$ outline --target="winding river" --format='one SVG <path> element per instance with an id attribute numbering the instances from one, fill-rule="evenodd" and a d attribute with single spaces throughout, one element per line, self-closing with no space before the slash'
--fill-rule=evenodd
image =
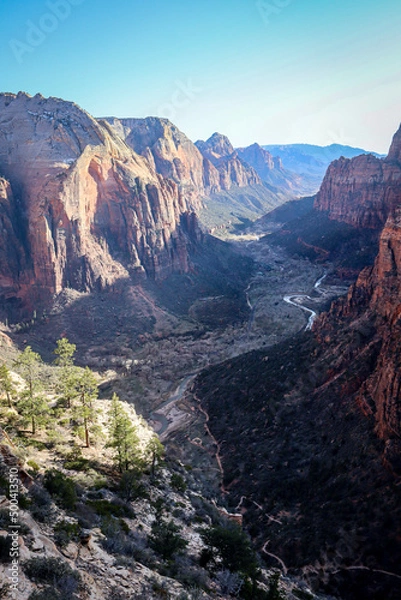
<path id="1" fill-rule="evenodd" d="M 305 300 L 313 301 L 309 295 L 296 293 L 283 296 L 283 300 L 290 305 L 295 306 L 307 312 L 309 316 L 305 331 L 310 330 L 318 314 L 313 310 L 302 304 Z M 314 288 L 317 292 L 321 293 L 323 292 L 319 289 L 321 284 L 327 276 L 327 273 L 325 273 L 314 283 Z"/>

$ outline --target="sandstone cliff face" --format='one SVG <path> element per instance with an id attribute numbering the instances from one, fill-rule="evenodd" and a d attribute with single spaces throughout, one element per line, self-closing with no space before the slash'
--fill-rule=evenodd
<path id="1" fill-rule="evenodd" d="M 371 155 L 362 155 L 352 159 L 341 158 L 333 162 L 328 169 L 315 202 L 315 209 L 328 211 L 330 219 L 346 222 L 356 227 L 373 228 L 379 229 L 383 227 L 390 212 L 398 204 L 401 191 L 401 127 L 395 135 L 387 158 L 383 160 Z"/>
<path id="2" fill-rule="evenodd" d="M 205 180 L 204 172 L 204 159 L 194 144 L 176 126 L 166 119 L 150 117 L 142 119 L 122 119 L 110 118 L 106 119 L 115 130 L 136 153 L 147 158 L 149 162 L 157 173 L 174 181 L 180 188 L 192 204 L 195 210 L 199 208 L 200 204 L 199 198 L 207 193 L 209 187 L 218 186 L 219 178 L 218 172 L 214 169 L 209 178 L 210 182 Z"/>
<path id="3" fill-rule="evenodd" d="M 206 161 L 209 161 L 217 170 L 219 174 L 219 179 L 220 189 L 224 191 L 228 191 L 234 186 L 243 187 L 261 185 L 262 181 L 257 172 L 240 158 L 227 137 L 215 132 L 206 142 L 201 140 L 196 142 L 196 146 L 202 154 Z"/>
<path id="4" fill-rule="evenodd" d="M 374 417 L 379 436 L 387 442 L 385 456 L 390 466 L 401 473 L 401 385 L 401 166 L 400 160 L 401 130 L 395 135 L 388 157 L 383 161 L 374 160 L 370 157 L 359 157 L 350 161 L 341 160 L 334 163 L 320 191 L 317 202 L 319 207 L 330 211 L 330 216 L 358 226 L 376 227 L 385 222 L 380 237 L 379 252 L 373 267 L 364 269 L 346 297 L 334 303 L 329 312 L 318 320 L 314 329 L 319 338 L 333 350 L 337 364 L 337 373 L 344 369 L 357 370 L 355 365 L 362 360 L 368 370 L 356 383 L 354 391 L 356 400 L 366 414 Z M 342 349 L 343 361 L 337 356 L 342 338 L 342 331 L 352 336 Z M 350 177 L 350 172 L 354 177 L 354 197 Z M 366 168 L 366 176 L 364 181 L 363 164 Z M 337 178 L 332 178 L 334 171 Z"/>
<path id="5" fill-rule="evenodd" d="M 0 94 L 0 171 L 10 182 L 23 219 L 18 224 L 23 230 L 20 238 L 25 240 L 31 268 L 14 272 L 14 285 L 19 285 L 19 295 L 24 298 L 57 293 L 64 287 L 86 290 L 107 286 L 117 279 L 138 272 L 144 272 L 153 277 L 163 277 L 175 269 L 188 270 L 187 235 L 181 226 L 191 208 L 174 182 L 162 178 L 145 158 L 132 151 L 107 123 L 99 123 L 76 105 L 53 98 L 46 99 L 39 95 L 32 97 L 22 94 Z M 15 244 L 17 256 L 23 255 Z M 194 227 L 193 219 L 186 221 Z"/>
<path id="6" fill-rule="evenodd" d="M 18 208 L 12 192 L 10 183 L 3 178 L 0 178 L 0 287 L 3 291 L 6 297 L 12 297 L 16 292 L 15 279 L 27 268 L 27 259 L 22 236 L 22 228 L 19 222 L 22 216 L 18 214 Z"/>
<path id="7" fill-rule="evenodd" d="M 142 119 L 123 119 L 109 118 L 105 119 L 135 152 L 147 158 L 157 172 L 164 177 L 172 179 L 179 187 L 195 210 L 200 208 L 201 198 L 223 191 L 228 191 L 234 187 L 244 187 L 262 184 L 261 180 L 253 169 L 239 158 L 227 137 L 215 133 L 207 142 L 199 142 L 195 144 L 173 124 L 169 120 L 153 117 Z"/>
<path id="8" fill-rule="evenodd" d="M 248 147 L 237 149 L 237 153 L 240 159 L 253 167 L 260 177 L 266 182 L 283 190 L 296 193 L 304 191 L 303 187 L 304 185 L 301 176 L 284 169 L 280 158 L 273 155 L 258 144 L 256 143 Z"/>

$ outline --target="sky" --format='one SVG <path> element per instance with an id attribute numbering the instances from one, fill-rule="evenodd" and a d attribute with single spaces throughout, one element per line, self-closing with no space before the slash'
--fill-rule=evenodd
<path id="1" fill-rule="evenodd" d="M 75 102 L 94 116 L 143 117 L 151 115 L 169 118 L 193 140 L 206 139 L 216 131 L 227 135 L 236 147 L 254 143 L 267 144 L 308 143 L 325 145 L 339 142 L 385 154 L 401 121 L 401 0 L 202 0 L 198 2 L 173 0 L 1 0 L 0 8 L 0 90 L 58 97 Z"/>

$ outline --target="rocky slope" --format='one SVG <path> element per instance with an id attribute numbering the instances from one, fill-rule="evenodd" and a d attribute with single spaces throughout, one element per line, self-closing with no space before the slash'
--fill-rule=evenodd
<path id="1" fill-rule="evenodd" d="M 175 270 L 188 271 L 188 241 L 198 235 L 196 221 L 191 215 L 192 207 L 173 180 L 162 178 L 146 158 L 134 153 L 106 122 L 99 123 L 75 104 L 52 98 L 46 99 L 39 95 L 32 97 L 20 94 L 0 94 L 0 171 L 9 183 L 2 182 L 3 227 L 7 226 L 8 235 L 14 230 L 17 234 L 14 253 L 20 269 L 12 269 L 12 279 L 2 291 L 3 297 L 11 285 L 19 298 L 26 302 L 56 293 L 67 287 L 83 290 L 102 289 L 117 280 L 139 272 L 160 279 Z M 11 273 L 9 264 L 2 260 L 1 273 Z"/>

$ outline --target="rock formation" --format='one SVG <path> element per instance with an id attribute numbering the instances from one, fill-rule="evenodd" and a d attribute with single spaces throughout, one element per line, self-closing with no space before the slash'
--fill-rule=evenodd
<path id="1" fill-rule="evenodd" d="M 345 221 L 357 227 L 379 228 L 384 225 L 380 235 L 379 252 L 373 267 L 364 269 L 346 297 L 334 303 L 329 312 L 319 319 L 314 328 L 319 338 L 330 347 L 337 347 L 346 332 L 351 336 L 342 352 L 344 359 L 338 362 L 337 373 L 345 368 L 357 371 L 353 366 L 362 360 L 366 367 L 363 376 L 355 379 L 352 390 L 357 401 L 365 413 L 375 419 L 377 434 L 387 442 L 385 455 L 392 468 L 401 473 L 401 377 L 400 372 L 401 356 L 401 163 L 401 128 L 394 137 L 388 157 L 382 161 L 370 156 L 363 156 L 350 160 L 340 159 L 330 167 L 314 206 L 321 210 L 328 210 L 330 218 Z"/>
<path id="2" fill-rule="evenodd" d="M 205 167 L 203 158 L 196 146 L 172 123 L 166 119 L 150 117 L 142 119 L 138 118 L 126 119 L 108 118 L 106 119 L 125 142 L 138 154 L 146 157 L 156 172 L 165 178 L 173 180 L 180 188 L 193 205 L 194 210 L 199 208 L 199 197 L 206 195 L 211 187 L 219 188 L 219 174 L 214 168 L 206 180 L 203 170 L 209 172 L 212 165 Z"/>
<path id="3" fill-rule="evenodd" d="M 399 202 L 401 191 L 401 162 L 400 158 L 401 136 L 401 127 L 394 137 L 388 156 L 383 160 L 371 155 L 362 155 L 352 159 L 341 158 L 333 162 L 328 169 L 315 202 L 315 209 L 328 211 L 330 219 L 346 222 L 356 227 L 382 229 L 390 212 Z"/>
<path id="4" fill-rule="evenodd" d="M 220 190 L 229 191 L 233 185 L 240 187 L 253 186 L 262 184 L 262 180 L 253 168 L 243 161 L 240 158 L 227 137 L 219 133 L 215 133 L 206 141 L 197 141 L 196 146 L 202 154 L 204 158 L 208 161 L 219 171 Z"/>
<path id="5" fill-rule="evenodd" d="M 216 133 L 206 142 L 199 141 L 195 144 L 171 122 L 166 119 L 150 117 L 142 119 L 123 119 L 109 118 L 105 119 L 135 152 L 147 158 L 160 175 L 171 179 L 177 183 L 186 195 L 190 196 L 195 208 L 199 208 L 199 198 L 223 191 L 229 191 L 233 186 L 242 187 L 262 184 L 262 180 L 252 168 L 239 158 L 231 143 L 226 136 Z"/>
<path id="6" fill-rule="evenodd" d="M 266 182 L 272 185 L 280 187 L 281 189 L 296 193 L 303 191 L 303 182 L 301 176 L 284 169 L 282 163 L 281 158 L 274 156 L 258 144 L 255 143 L 250 146 L 245 148 L 238 148 L 237 151 L 239 158 L 254 168 L 260 177 Z M 309 191 L 308 187 L 305 191 Z"/>
<path id="7" fill-rule="evenodd" d="M 198 233 L 195 219 L 190 216 L 193 207 L 172 179 L 165 179 L 158 174 L 150 161 L 135 153 L 106 122 L 98 122 L 75 104 L 54 98 L 46 99 L 40 95 L 0 94 L 0 171 L 10 184 L 1 180 L 1 222 L 11 244 L 2 243 L 0 258 L 3 266 L 7 245 L 8 267 L 1 271 L 2 295 L 11 287 L 18 288 L 18 296 L 25 301 L 60 292 L 65 286 L 85 291 L 104 287 L 116 280 L 139 272 L 154 277 L 164 277 L 174 270 L 186 271 L 188 267 L 188 236 L 194 240 Z"/>

